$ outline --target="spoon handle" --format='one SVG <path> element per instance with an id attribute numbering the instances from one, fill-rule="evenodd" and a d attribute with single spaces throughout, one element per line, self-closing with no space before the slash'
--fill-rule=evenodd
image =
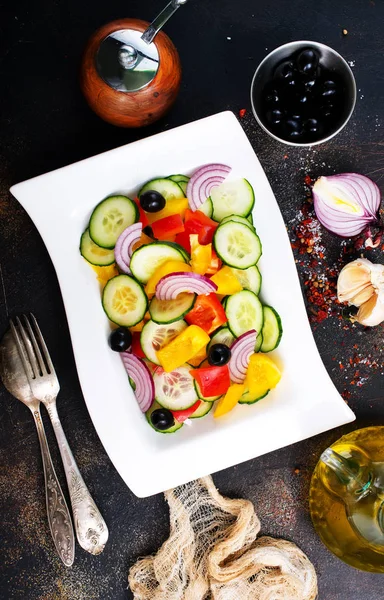
<path id="1" fill-rule="evenodd" d="M 140 38 L 149 45 L 153 40 L 159 31 L 172 16 L 176 12 L 179 7 L 187 2 L 187 0 L 171 0 L 156 18 L 152 22 Z"/>
<path id="2" fill-rule="evenodd" d="M 46 406 L 49 415 L 53 426 L 60 451 L 65 471 L 72 507 L 75 529 L 78 541 L 81 547 L 88 552 L 94 555 L 100 554 L 103 550 L 108 539 L 109 532 L 106 524 L 91 495 L 82 477 L 72 453 L 61 424 L 58 414 L 55 401 L 51 401 Z"/>
<path id="3" fill-rule="evenodd" d="M 75 546 L 75 538 L 70 514 L 53 465 L 42 421 L 39 407 L 30 409 L 34 417 L 40 444 L 45 480 L 46 501 L 48 520 L 50 529 L 55 546 L 59 556 L 66 566 L 71 566 L 74 560 Z"/>

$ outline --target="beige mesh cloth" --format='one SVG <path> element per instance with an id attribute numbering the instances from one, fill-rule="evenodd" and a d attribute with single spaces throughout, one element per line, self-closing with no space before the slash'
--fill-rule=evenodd
<path id="1" fill-rule="evenodd" d="M 128 580 L 135 600 L 314 600 L 317 596 L 317 577 L 313 566 L 304 553 L 291 542 L 267 537 L 257 538 L 260 528 L 260 522 L 250 501 L 242 499 L 229 499 L 220 495 L 210 476 L 176 488 L 165 493 L 170 509 L 170 536 L 155 555 L 139 559 L 130 569 Z"/>

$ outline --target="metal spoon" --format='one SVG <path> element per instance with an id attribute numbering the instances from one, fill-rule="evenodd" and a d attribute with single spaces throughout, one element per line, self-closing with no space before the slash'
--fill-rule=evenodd
<path id="1" fill-rule="evenodd" d="M 165 24 L 173 15 L 177 11 L 179 7 L 187 2 L 187 0 L 171 0 L 171 1 L 152 22 L 140 38 L 148 44 L 152 43 L 155 37 L 160 30 Z"/>
<path id="2" fill-rule="evenodd" d="M 49 526 L 58 555 L 66 566 L 71 566 L 74 560 L 75 548 L 75 537 L 70 513 L 52 462 L 40 412 L 40 401 L 36 400 L 33 395 L 11 331 L 7 331 L 0 344 L 0 376 L 5 386 L 12 395 L 23 403 L 31 410 L 37 429 L 41 450 L 45 480 L 46 502 Z"/>

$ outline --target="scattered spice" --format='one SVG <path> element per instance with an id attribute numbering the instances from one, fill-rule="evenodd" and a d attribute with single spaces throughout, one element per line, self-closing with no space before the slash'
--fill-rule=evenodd
<path id="1" fill-rule="evenodd" d="M 343 29 L 342 32 L 343 36 L 347 36 L 348 35 L 348 31 L 347 29 Z"/>
<path id="2" fill-rule="evenodd" d="M 297 476 L 300 472 L 300 469 L 299 468 L 295 468 L 294 471 L 294 472 Z"/>
<path id="3" fill-rule="evenodd" d="M 243 109 L 240 109 L 239 114 L 240 118 L 244 118 L 246 114 L 247 111 L 244 107 Z"/>

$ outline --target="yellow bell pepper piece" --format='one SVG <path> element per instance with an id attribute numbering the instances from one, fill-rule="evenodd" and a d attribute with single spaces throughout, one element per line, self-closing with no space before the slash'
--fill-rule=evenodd
<path id="1" fill-rule="evenodd" d="M 192 272 L 192 267 L 182 261 L 170 260 L 165 262 L 158 267 L 155 272 L 149 280 L 145 287 L 145 291 L 148 296 L 152 296 L 155 294 L 156 286 L 160 279 L 166 275 L 176 272 Z"/>
<path id="2" fill-rule="evenodd" d="M 181 366 L 192 358 L 204 348 L 209 343 L 210 339 L 209 335 L 201 328 L 195 325 L 190 325 L 167 345 L 157 352 L 157 356 L 161 365 L 166 372 L 171 372 Z"/>
<path id="3" fill-rule="evenodd" d="M 244 392 L 245 388 L 245 384 L 231 384 L 228 390 L 225 395 L 219 400 L 214 413 L 214 417 L 216 418 L 220 417 L 229 412 L 237 405 L 238 401 L 241 397 Z"/>
<path id="4" fill-rule="evenodd" d="M 192 272 L 199 274 L 204 275 L 208 269 L 210 265 L 212 257 L 212 244 L 203 245 L 199 244 L 198 239 L 198 234 L 192 234 L 189 236 L 191 247 L 191 260 Z"/>
<path id="5" fill-rule="evenodd" d="M 188 363 L 194 367 L 198 367 L 207 357 L 206 347 L 203 347 L 195 356 L 188 360 Z"/>
<path id="6" fill-rule="evenodd" d="M 97 275 L 97 279 L 100 283 L 102 288 L 104 288 L 107 282 L 111 279 L 120 274 L 115 264 L 111 265 L 102 267 L 102 266 L 91 265 L 93 269 Z"/>
<path id="7" fill-rule="evenodd" d="M 281 378 L 281 372 L 277 366 L 270 357 L 261 353 L 251 355 L 246 377 L 246 385 L 252 395 L 261 396 L 265 394 L 277 385 Z"/>
<path id="8" fill-rule="evenodd" d="M 134 251 L 140 247 L 144 245 L 150 244 L 153 243 L 153 239 L 148 236 L 144 233 L 142 231 L 140 239 L 133 245 L 132 251 Z"/>
<path id="9" fill-rule="evenodd" d="M 151 224 L 156 221 L 169 216 L 177 214 L 180 214 L 183 219 L 189 205 L 187 198 L 174 198 L 172 199 L 168 199 L 165 206 L 162 210 L 155 213 L 145 213 L 149 223 Z"/>
<path id="10" fill-rule="evenodd" d="M 239 281 L 235 275 L 232 271 L 230 267 L 224 265 L 217 273 L 211 277 L 211 281 L 215 283 L 218 287 L 216 293 L 223 295 L 230 295 L 238 292 L 243 289 Z"/>

